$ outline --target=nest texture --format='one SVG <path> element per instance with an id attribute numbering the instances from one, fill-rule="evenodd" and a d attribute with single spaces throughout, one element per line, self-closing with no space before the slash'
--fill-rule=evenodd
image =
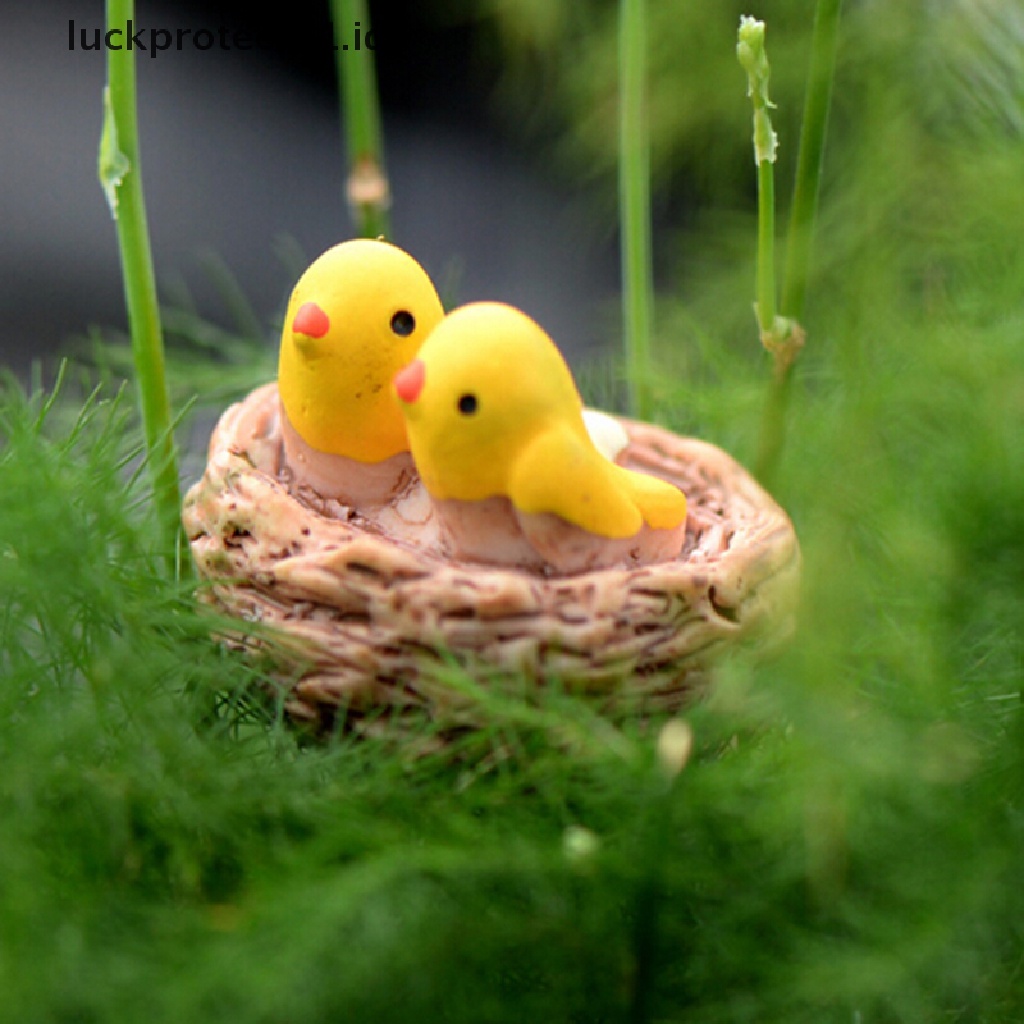
<path id="1" fill-rule="evenodd" d="M 458 704 L 457 695 L 444 685 L 445 667 L 457 664 L 481 679 L 510 674 L 539 686 L 555 682 L 599 696 L 608 704 L 639 701 L 652 708 L 679 704 L 703 682 L 710 662 L 723 646 L 744 643 L 772 646 L 790 635 L 801 555 L 789 517 L 737 462 L 715 446 L 649 425 L 623 420 L 631 443 L 619 462 L 678 484 L 688 498 L 686 540 L 679 558 L 631 569 L 604 569 L 568 576 L 541 576 L 527 571 L 451 560 L 432 547 L 384 531 L 374 519 L 293 491 L 283 455 L 275 385 L 266 385 L 226 412 L 212 436 L 206 473 L 185 497 L 184 520 L 202 585 L 201 597 L 233 619 L 274 628 L 229 630 L 229 642 L 271 653 L 290 717 L 319 726 L 329 725 L 343 708 L 347 718 L 385 709 Z"/>

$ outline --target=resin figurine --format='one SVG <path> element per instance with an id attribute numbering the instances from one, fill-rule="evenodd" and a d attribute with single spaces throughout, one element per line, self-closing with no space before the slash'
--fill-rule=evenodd
<path id="1" fill-rule="evenodd" d="M 738 644 L 772 648 L 791 634 L 801 553 L 787 515 L 733 458 L 714 446 L 655 426 L 584 409 L 568 368 L 546 333 L 525 314 L 497 303 L 474 303 L 445 317 L 431 280 L 411 256 L 380 240 L 338 244 L 313 263 L 296 285 L 282 331 L 279 380 L 262 386 L 224 412 L 212 435 L 204 477 L 187 493 L 182 515 L 200 580 L 199 597 L 238 625 L 215 627 L 228 643 L 272 657 L 274 688 L 291 719 L 315 726 L 371 730 L 411 709 L 426 709 L 444 729 L 471 726 L 483 706 L 465 701 L 446 679 L 457 665 L 484 685 L 510 674 L 519 686 L 569 685 L 611 709 L 639 713 L 678 706 L 703 687 L 717 652 Z"/>
<path id="2" fill-rule="evenodd" d="M 617 564 L 632 565 L 676 557 L 683 543 L 687 500 L 677 486 L 650 475 L 621 468 L 598 451 L 585 425 L 583 404 L 564 359 L 548 335 L 526 314 L 501 303 L 474 303 L 452 312 L 428 337 L 415 360 L 395 377 L 395 388 L 405 416 L 413 459 L 440 516 L 443 535 L 454 557 L 527 567 L 535 571 L 576 572 Z"/>
<path id="3" fill-rule="evenodd" d="M 286 459 L 298 487 L 309 486 L 317 495 L 357 507 L 385 503 L 412 471 L 405 426 L 391 387 L 393 375 L 414 357 L 424 339 L 443 317 L 441 302 L 428 275 L 414 259 L 399 248 L 383 241 L 360 239 L 340 243 L 319 257 L 298 280 L 288 305 L 281 339 L 278 381 Z"/>

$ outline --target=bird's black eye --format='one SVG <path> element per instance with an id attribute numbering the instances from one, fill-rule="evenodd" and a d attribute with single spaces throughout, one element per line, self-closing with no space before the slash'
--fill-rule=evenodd
<path id="1" fill-rule="evenodd" d="M 458 398 L 457 408 L 462 415 L 472 415 L 477 411 L 478 405 L 478 401 L 476 395 L 472 393 L 464 393 Z"/>
<path id="2" fill-rule="evenodd" d="M 390 322 L 391 329 L 397 335 L 401 337 L 407 337 L 412 334 L 416 326 L 416 322 L 414 316 L 409 312 L 405 310 L 400 310 L 393 315 Z"/>

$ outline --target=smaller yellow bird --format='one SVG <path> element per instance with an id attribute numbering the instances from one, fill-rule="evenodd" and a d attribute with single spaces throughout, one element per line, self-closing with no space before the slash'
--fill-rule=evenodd
<path id="1" fill-rule="evenodd" d="M 395 373 L 413 358 L 426 335 L 443 319 L 443 307 L 429 276 L 412 257 L 394 245 L 379 240 L 355 239 L 334 246 L 314 261 L 297 282 L 288 305 L 281 339 L 278 385 L 283 408 L 292 427 L 312 449 L 368 463 L 378 463 L 408 449 L 405 426 L 390 385 Z"/>
<path id="2" fill-rule="evenodd" d="M 653 476 L 625 469 L 601 455 L 587 431 L 581 400 L 566 362 L 547 334 L 526 314 L 501 303 L 474 303 L 453 311 L 429 334 L 416 359 L 395 377 L 395 388 L 406 420 L 411 451 L 424 484 L 441 511 L 466 526 L 467 503 L 488 502 L 486 522 L 496 523 L 495 499 L 505 499 L 526 542 L 557 570 L 568 571 L 629 560 L 646 531 L 661 534 L 654 546 L 660 556 L 670 549 L 678 554 L 686 515 L 686 498 L 677 487 Z M 490 551 L 486 539 L 466 540 L 466 530 L 457 530 L 474 553 Z M 559 556 L 559 547 L 584 553 L 567 561 Z M 581 544 L 580 531 L 596 539 L 598 544 Z M 552 517 L 571 529 L 558 531 Z"/>

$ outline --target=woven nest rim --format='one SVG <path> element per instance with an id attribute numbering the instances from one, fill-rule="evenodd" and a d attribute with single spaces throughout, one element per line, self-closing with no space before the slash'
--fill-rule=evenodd
<path id="1" fill-rule="evenodd" d="M 622 463 L 673 481 L 686 492 L 689 507 L 684 548 L 678 559 L 639 567 L 598 569 L 575 575 L 543 577 L 517 568 L 465 563 L 373 530 L 359 514 L 313 505 L 292 491 L 283 455 L 275 384 L 262 387 L 225 412 L 212 436 L 206 472 L 186 495 L 183 516 L 202 586 L 202 599 L 240 622 L 271 625 L 281 641 L 273 644 L 243 625 L 229 640 L 247 649 L 272 652 L 291 718 L 324 727 L 343 709 L 349 717 L 414 706 L 437 708 L 459 702 L 438 680 L 453 663 L 478 674 L 523 674 L 539 687 L 556 679 L 604 699 L 609 706 L 640 697 L 650 706 L 677 707 L 698 688 L 716 654 L 738 643 L 772 648 L 792 634 L 800 548 L 790 518 L 737 462 L 715 445 L 632 420 L 621 419 L 630 440 Z"/>

